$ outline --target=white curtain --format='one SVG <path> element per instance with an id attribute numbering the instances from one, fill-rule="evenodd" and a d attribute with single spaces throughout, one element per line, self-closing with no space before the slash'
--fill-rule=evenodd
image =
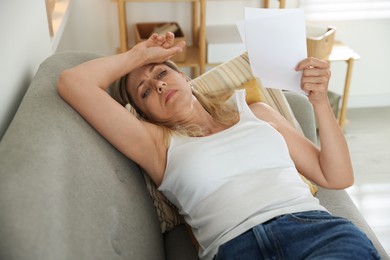
<path id="1" fill-rule="evenodd" d="M 316 21 L 327 21 L 331 20 L 335 21 L 350 20 L 384 19 L 390 19 L 390 0 L 300 0 L 299 3 L 300 7 L 304 8 L 305 10 L 307 20 Z"/>

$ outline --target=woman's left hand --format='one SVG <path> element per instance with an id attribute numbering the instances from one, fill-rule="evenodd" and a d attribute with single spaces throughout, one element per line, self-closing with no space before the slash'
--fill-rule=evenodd
<path id="1" fill-rule="evenodd" d="M 317 124 L 320 134 L 320 149 L 314 153 L 309 151 L 305 154 L 302 153 L 303 149 L 295 149 L 295 164 L 302 168 L 301 172 L 307 175 L 306 177 L 315 181 L 320 185 L 329 189 L 344 189 L 353 184 L 353 170 L 346 140 L 344 134 L 337 121 L 328 99 L 328 85 L 331 73 L 329 63 L 315 58 L 310 57 L 303 60 L 296 66 L 296 71 L 302 71 L 301 88 L 308 93 L 308 97 L 313 106 Z M 290 147 L 302 147 L 295 144 Z M 314 156 L 308 160 L 309 155 Z"/>
<path id="2" fill-rule="evenodd" d="M 299 62 L 295 69 L 297 71 L 302 71 L 301 87 L 308 95 L 309 100 L 313 105 L 325 102 L 328 102 L 328 95 L 327 97 L 328 89 L 328 85 L 331 74 L 330 70 L 330 66 L 328 62 L 316 58 L 310 57 Z"/>

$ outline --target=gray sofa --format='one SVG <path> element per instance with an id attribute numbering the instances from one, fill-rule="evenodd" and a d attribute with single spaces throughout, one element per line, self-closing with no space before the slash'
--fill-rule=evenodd
<path id="1" fill-rule="evenodd" d="M 58 96 L 56 89 L 56 80 L 61 71 L 87 60 L 98 57 L 94 54 L 71 52 L 54 55 L 42 63 L 25 96 L 14 119 L 0 144 L 0 258 L 5 260 L 22 259 L 50 260 L 55 259 L 135 259 L 139 260 L 168 259 L 197 259 L 197 254 L 184 226 L 162 235 L 154 206 L 145 186 L 142 174 L 137 166 L 122 155 L 89 126 L 81 117 Z M 384 259 L 388 257 L 379 242 L 348 196 L 345 191 L 332 191 L 320 189 L 317 195 L 323 205 L 336 215 L 347 217 L 358 225 L 372 240 Z M 297 94 L 285 93 L 306 135 L 315 140 L 315 128 L 311 107 L 306 98 Z"/>

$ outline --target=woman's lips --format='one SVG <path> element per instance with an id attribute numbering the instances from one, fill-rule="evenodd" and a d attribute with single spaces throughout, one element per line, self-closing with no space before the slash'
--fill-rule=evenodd
<path id="1" fill-rule="evenodd" d="M 172 90 L 171 90 L 167 92 L 165 98 L 165 103 L 167 103 L 176 93 L 176 91 Z"/>

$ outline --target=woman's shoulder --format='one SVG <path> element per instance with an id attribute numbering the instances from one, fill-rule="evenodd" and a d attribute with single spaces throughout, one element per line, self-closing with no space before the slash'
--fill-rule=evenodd
<path id="1" fill-rule="evenodd" d="M 281 115 L 274 109 L 269 105 L 263 102 L 256 102 L 251 104 L 250 103 L 249 107 L 254 115 L 261 120 L 262 120 L 268 123 L 276 129 L 279 130 L 278 123 L 280 120 Z"/>
<path id="2" fill-rule="evenodd" d="M 249 107 L 256 116 L 266 114 L 274 114 L 272 113 L 276 111 L 273 108 L 267 104 L 263 102 L 257 102 L 250 104 Z"/>

